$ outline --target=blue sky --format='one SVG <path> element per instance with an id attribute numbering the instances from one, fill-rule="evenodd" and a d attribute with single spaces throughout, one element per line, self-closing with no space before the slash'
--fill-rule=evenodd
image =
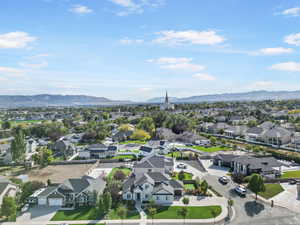
<path id="1" fill-rule="evenodd" d="M 249 1 L 237 0 L 25 0 L 2 0 L 0 12 L 0 94 L 85 94 L 123 100 L 128 99 L 139 101 L 164 95 L 166 89 L 171 96 L 182 97 L 197 95 L 231 92 L 240 92 L 256 90 L 300 90 L 300 0 L 253 0 Z"/>

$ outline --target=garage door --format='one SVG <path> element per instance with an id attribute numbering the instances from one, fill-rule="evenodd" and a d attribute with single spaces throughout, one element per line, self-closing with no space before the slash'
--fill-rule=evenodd
<path id="1" fill-rule="evenodd" d="M 46 205 L 47 201 L 47 198 L 45 197 L 42 198 L 41 196 L 39 199 L 38 197 L 38 205 Z"/>
<path id="2" fill-rule="evenodd" d="M 63 199 L 61 198 L 49 198 L 48 200 L 49 202 L 49 206 L 62 206 L 63 204 Z"/>

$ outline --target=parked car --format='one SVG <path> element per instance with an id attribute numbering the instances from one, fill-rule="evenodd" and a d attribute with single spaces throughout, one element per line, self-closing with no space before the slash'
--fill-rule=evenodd
<path id="1" fill-rule="evenodd" d="M 223 176 L 219 178 L 219 182 L 223 184 L 228 184 L 230 181 L 231 180 L 227 177 L 225 176 Z"/>
<path id="2" fill-rule="evenodd" d="M 180 162 L 177 166 L 177 168 L 182 169 L 186 169 L 187 167 L 185 164 L 181 163 Z"/>
<path id="3" fill-rule="evenodd" d="M 239 195 L 244 197 L 244 195 L 245 197 L 247 192 L 245 187 L 241 185 L 237 185 L 234 189 L 237 194 L 239 194 Z"/>
<path id="4" fill-rule="evenodd" d="M 293 179 L 291 179 L 290 181 L 289 179 L 289 184 L 292 185 L 293 185 L 297 184 L 297 180 Z"/>
<path id="5" fill-rule="evenodd" d="M 29 208 L 29 204 L 26 204 L 22 207 L 21 212 L 26 212 Z"/>

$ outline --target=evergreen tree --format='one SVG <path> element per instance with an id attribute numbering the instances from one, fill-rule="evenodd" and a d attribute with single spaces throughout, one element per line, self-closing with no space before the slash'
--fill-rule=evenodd
<path id="1" fill-rule="evenodd" d="M 12 197 L 5 197 L 4 196 L 3 201 L 1 208 L 1 215 L 6 217 L 8 220 L 9 221 L 15 221 L 16 217 L 17 208 L 15 199 Z"/>
<path id="2" fill-rule="evenodd" d="M 260 192 L 265 191 L 265 187 L 264 183 L 263 178 L 261 175 L 257 174 L 252 174 L 248 185 L 248 188 L 253 191 L 256 195 L 256 201 L 257 199 L 258 192 Z"/>
<path id="3" fill-rule="evenodd" d="M 12 160 L 15 162 L 19 163 L 24 162 L 25 158 L 26 149 L 26 145 L 25 138 L 23 132 L 21 128 L 18 128 L 14 137 L 14 139 L 11 144 L 11 148 Z"/>
<path id="4" fill-rule="evenodd" d="M 110 210 L 112 206 L 112 198 L 110 193 L 108 192 L 106 192 L 103 196 L 103 201 L 104 209 L 105 213 L 108 213 Z"/>

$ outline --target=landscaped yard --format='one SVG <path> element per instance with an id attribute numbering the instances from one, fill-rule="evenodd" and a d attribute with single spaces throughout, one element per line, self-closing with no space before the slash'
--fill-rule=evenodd
<path id="1" fill-rule="evenodd" d="M 161 207 L 158 209 L 156 214 L 154 215 L 154 219 L 179 219 L 178 212 L 181 208 L 186 207 L 188 210 L 188 214 L 186 218 L 187 219 L 204 219 L 213 218 L 212 212 L 213 210 L 215 211 L 217 216 L 220 215 L 222 210 L 220 206 L 169 206 L 171 207 L 166 206 L 165 207 Z M 150 218 L 149 215 L 148 218 Z"/>
<path id="2" fill-rule="evenodd" d="M 134 140 L 131 140 L 122 142 L 118 143 L 120 144 L 141 144 L 142 145 L 148 143 L 145 141 Z"/>
<path id="3" fill-rule="evenodd" d="M 133 152 L 131 153 L 136 153 L 137 154 L 141 152 L 140 150 L 136 149 L 134 150 L 118 150 L 118 152 L 122 153 Z"/>
<path id="4" fill-rule="evenodd" d="M 131 174 L 131 169 L 127 168 L 113 168 L 110 173 L 109 173 L 107 177 L 108 179 L 112 179 L 117 171 L 121 171 L 127 176 L 125 177 L 129 176 L 130 172 Z"/>
<path id="5" fill-rule="evenodd" d="M 184 179 L 182 180 L 192 180 L 193 176 L 193 174 L 185 172 L 183 173 L 184 177 L 183 175 Z M 176 180 L 179 180 L 179 173 L 177 172 L 173 174 L 172 178 Z"/>
<path id="6" fill-rule="evenodd" d="M 217 146 L 213 147 L 209 147 L 197 146 L 193 146 L 192 148 L 199 151 L 208 152 L 213 152 L 224 151 L 228 151 L 233 150 L 229 147 Z"/>
<path id="7" fill-rule="evenodd" d="M 283 187 L 279 184 L 265 184 L 265 190 L 266 191 L 257 193 L 264 198 L 267 199 L 271 198 L 284 191 Z"/>
<path id="8" fill-rule="evenodd" d="M 181 156 L 184 157 L 188 157 L 189 155 L 189 153 L 188 152 L 184 152 L 176 151 L 177 152 L 172 152 L 167 154 L 167 156 L 175 158 L 181 158 Z"/>
<path id="9" fill-rule="evenodd" d="M 65 210 L 67 211 L 62 210 L 58 211 L 51 220 L 52 221 L 76 220 L 96 220 L 103 219 L 103 215 L 99 214 L 99 213 L 95 207 L 82 207 L 84 208 L 80 208 L 73 210 Z M 117 215 L 116 210 L 111 210 L 105 217 L 105 219 L 114 220 L 122 219 Z M 139 213 L 136 211 L 129 211 L 126 218 L 124 219 L 139 219 L 140 217 Z"/>
<path id="10" fill-rule="evenodd" d="M 300 170 L 296 170 L 298 171 L 291 171 L 283 172 L 283 175 L 282 173 L 281 178 L 300 178 Z"/>
<path id="11" fill-rule="evenodd" d="M 191 191 L 195 190 L 195 185 L 193 184 L 184 184 L 184 189 L 187 190 L 193 190 Z"/>
<path id="12" fill-rule="evenodd" d="M 134 159 L 137 157 L 133 155 L 119 155 L 112 158 L 115 159 L 124 159 L 122 160 L 127 159 Z"/>

